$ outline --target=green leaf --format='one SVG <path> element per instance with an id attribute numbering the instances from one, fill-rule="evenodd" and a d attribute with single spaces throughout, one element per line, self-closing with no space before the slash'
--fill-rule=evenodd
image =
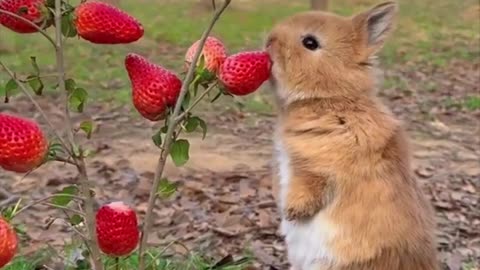
<path id="1" fill-rule="evenodd" d="M 63 36 L 67 37 L 74 37 L 77 35 L 77 31 L 75 26 L 74 23 L 74 16 L 72 12 L 70 12 L 63 15 L 61 21 L 61 28 Z"/>
<path id="2" fill-rule="evenodd" d="M 4 87 L 0 86 L 0 96 L 3 96 L 4 98 L 4 102 L 7 103 L 9 102 L 9 98 L 19 93 L 20 91 L 16 82 L 14 81 L 16 80 L 10 79 L 5 85 Z"/>
<path id="3" fill-rule="evenodd" d="M 202 119 L 198 117 L 196 117 L 201 129 L 202 129 L 202 133 L 203 135 L 202 139 L 205 139 L 207 132 L 207 126 L 206 122 Z"/>
<path id="4" fill-rule="evenodd" d="M 166 126 L 164 126 L 159 130 L 163 133 L 167 133 L 168 127 L 168 125 L 164 125 Z"/>
<path id="5" fill-rule="evenodd" d="M 72 202 L 73 197 L 68 195 L 75 195 L 78 193 L 78 189 L 76 186 L 72 185 L 73 186 L 68 186 L 62 189 L 58 194 L 63 194 L 61 195 L 57 195 L 52 198 L 52 203 L 55 205 L 62 206 L 66 206 L 71 200 Z"/>
<path id="6" fill-rule="evenodd" d="M 8 93 L 10 91 L 12 91 L 18 89 L 18 85 L 16 81 L 13 79 L 11 79 L 6 83 L 5 87 L 5 91 Z"/>
<path id="7" fill-rule="evenodd" d="M 190 133 L 195 131 L 199 126 L 202 130 L 203 135 L 203 139 L 205 138 L 207 131 L 207 126 L 205 121 L 199 117 L 195 116 L 187 119 L 184 127 L 186 131 L 186 132 Z"/>
<path id="8" fill-rule="evenodd" d="M 198 117 L 191 117 L 186 120 L 185 129 L 188 133 L 194 132 L 197 128 L 199 125 Z"/>
<path id="9" fill-rule="evenodd" d="M 36 75 L 31 75 L 27 77 L 27 79 L 28 83 L 36 95 L 41 96 L 43 92 L 44 86 L 43 82 L 42 82 L 41 78 Z"/>
<path id="10" fill-rule="evenodd" d="M 68 92 L 74 91 L 76 87 L 76 82 L 72 79 L 70 78 L 65 81 L 65 87 Z"/>
<path id="11" fill-rule="evenodd" d="M 177 167 L 180 166 L 184 165 L 189 159 L 189 149 L 190 145 L 188 141 L 184 139 L 181 139 L 174 142 L 171 148 L 170 154 L 173 161 Z"/>
<path id="12" fill-rule="evenodd" d="M 160 148 L 162 144 L 162 131 L 160 130 L 156 132 L 152 137 L 152 139 L 155 145 Z"/>
<path id="13" fill-rule="evenodd" d="M 164 178 L 160 180 L 158 189 L 157 190 L 157 196 L 160 196 L 164 198 L 167 198 L 174 194 L 177 190 L 177 185 L 174 183 L 165 178 Z"/>
<path id="14" fill-rule="evenodd" d="M 83 217 L 77 214 L 76 214 L 72 216 L 71 216 L 69 220 L 71 225 L 75 226 L 78 225 L 83 222 Z"/>
<path id="15" fill-rule="evenodd" d="M 83 112 L 85 103 L 87 99 L 88 95 L 87 91 L 85 89 L 81 88 L 75 88 L 75 90 L 70 94 L 69 99 L 69 103 L 72 108 L 79 112 Z"/>
<path id="16" fill-rule="evenodd" d="M 190 103 L 191 98 L 191 94 L 190 91 L 187 91 L 185 95 L 183 100 L 182 105 L 183 110 L 186 110 L 188 107 Z"/>
<path id="17" fill-rule="evenodd" d="M 32 66 L 34 69 L 36 75 L 39 76 L 40 72 L 40 70 L 36 61 L 36 57 L 34 56 L 32 56 L 30 57 Z"/>
<path id="18" fill-rule="evenodd" d="M 85 132 L 87 136 L 88 139 L 90 139 L 93 131 L 94 130 L 94 126 L 92 121 L 86 120 L 82 122 L 81 121 L 79 128 Z"/>

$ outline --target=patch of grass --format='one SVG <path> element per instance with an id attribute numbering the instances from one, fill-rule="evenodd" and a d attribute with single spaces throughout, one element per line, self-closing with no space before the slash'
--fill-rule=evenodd
<path id="1" fill-rule="evenodd" d="M 479 110 L 480 108 L 480 96 L 472 96 L 465 98 L 465 99 L 464 103 L 466 107 L 466 108 L 473 111 L 475 110 Z"/>

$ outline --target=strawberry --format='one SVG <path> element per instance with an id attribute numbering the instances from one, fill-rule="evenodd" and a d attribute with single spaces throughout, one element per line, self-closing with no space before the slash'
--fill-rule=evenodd
<path id="1" fill-rule="evenodd" d="M 0 217 L 0 269 L 12 260 L 17 250 L 18 242 L 17 236 L 14 230 L 7 221 Z"/>
<path id="2" fill-rule="evenodd" d="M 203 55 L 205 63 L 205 68 L 212 73 L 216 73 L 224 61 L 227 55 L 226 50 L 222 42 L 218 39 L 214 37 L 209 36 L 206 40 L 202 51 L 201 56 Z M 195 54 L 197 50 L 200 40 L 195 41 L 187 51 L 185 56 L 186 68 L 188 68 L 190 63 L 192 62 Z"/>
<path id="3" fill-rule="evenodd" d="M 182 84 L 181 80 L 172 72 L 158 65 L 153 64 L 143 57 L 137 54 L 131 53 L 126 56 L 125 65 L 131 82 L 133 103 L 138 112 L 144 117 L 152 121 L 156 121 L 164 119 L 166 110 L 168 106 L 172 106 L 176 103 Z"/>
<path id="4" fill-rule="evenodd" d="M 136 41 L 142 37 L 144 33 L 143 26 L 133 17 L 121 10 L 107 3 L 96 1 L 87 1 L 77 7 L 75 11 L 76 17 L 74 21 L 79 36 L 93 43 L 102 44 L 121 44 L 130 43 Z"/>
<path id="5" fill-rule="evenodd" d="M 45 3 L 45 0 L 0 0 L 0 9 L 11 12 L 17 14 L 39 26 L 41 26 L 47 19 L 49 17 L 44 14 L 49 14 L 43 11 Z M 36 28 L 29 24 L 23 21 L 6 14 L 0 12 L 0 23 L 6 27 L 18 33 L 34 33 L 39 31 Z"/>
<path id="6" fill-rule="evenodd" d="M 6 170 L 22 173 L 27 172 L 42 164 L 47 153 L 48 149 L 48 143 L 43 133 L 37 124 L 33 121 L 5 114 L 0 114 L 0 166 Z"/>
<path id="7" fill-rule="evenodd" d="M 229 93 L 239 96 L 250 94 L 258 89 L 270 76 L 271 62 L 269 55 L 265 52 L 261 51 L 254 51 L 250 52 L 243 52 L 227 57 L 220 70 L 219 74 L 219 78 L 223 85 Z"/>
<path id="8" fill-rule="evenodd" d="M 137 218 L 135 212 L 129 206 L 122 202 L 112 202 L 101 207 L 96 214 L 96 228 L 98 243 L 101 250 L 106 254 L 112 256 L 122 256 L 127 255 L 135 249 L 139 241 L 140 232 L 137 225 Z"/>

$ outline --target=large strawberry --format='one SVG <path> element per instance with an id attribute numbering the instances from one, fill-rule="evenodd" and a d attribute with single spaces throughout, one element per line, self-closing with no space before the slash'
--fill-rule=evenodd
<path id="1" fill-rule="evenodd" d="M 45 0 L 0 0 L 0 9 L 19 15 L 37 25 L 40 26 L 48 19 L 48 12 L 45 6 Z M 38 32 L 37 28 L 19 19 L 3 13 L 0 13 L 0 23 L 6 27 L 18 33 L 31 33 Z"/>
<path id="2" fill-rule="evenodd" d="M 254 51 L 250 52 L 243 52 L 227 57 L 220 70 L 219 75 L 220 80 L 228 92 L 234 95 L 240 96 L 249 94 L 257 90 L 270 76 L 271 62 L 269 55 L 265 52 L 261 51 Z"/>
<path id="3" fill-rule="evenodd" d="M 119 44 L 130 43 L 136 41 L 142 37 L 144 33 L 143 25 L 133 17 L 121 10 L 107 3 L 96 1 L 87 1 L 77 7 L 75 11 L 75 23 L 78 34 L 83 38 L 93 43 L 102 44 Z"/>
<path id="4" fill-rule="evenodd" d="M 48 143 L 43 133 L 37 124 L 30 120 L 5 114 L 0 114 L 0 167 L 6 170 L 22 173 L 27 172 L 37 167 L 43 162 L 48 150 Z"/>
<path id="5" fill-rule="evenodd" d="M 158 65 L 153 64 L 143 57 L 137 54 L 131 53 L 126 56 L 125 65 L 131 82 L 133 103 L 135 107 L 142 116 L 152 121 L 156 121 L 164 119 L 165 113 L 168 106 L 172 106 L 176 103 L 182 84 L 181 80 L 172 72 Z"/>
<path id="6" fill-rule="evenodd" d="M 204 64 L 205 68 L 212 73 L 216 73 L 225 60 L 227 56 L 225 47 L 221 41 L 215 37 L 209 36 L 206 40 L 201 54 L 204 58 L 205 63 Z M 187 69 L 193 60 L 194 56 L 197 51 L 200 40 L 195 41 L 187 51 L 185 57 L 185 61 Z"/>
<path id="7" fill-rule="evenodd" d="M 100 249 L 106 254 L 112 256 L 122 256 L 127 255 L 135 249 L 138 243 L 140 234 L 139 233 L 136 214 L 129 206 L 122 202 L 112 202 L 101 207 L 96 214 L 96 227 L 97 237 Z"/>
<path id="8" fill-rule="evenodd" d="M 0 269 L 12 260 L 17 250 L 18 242 L 17 236 L 14 230 L 9 223 L 0 216 Z"/>

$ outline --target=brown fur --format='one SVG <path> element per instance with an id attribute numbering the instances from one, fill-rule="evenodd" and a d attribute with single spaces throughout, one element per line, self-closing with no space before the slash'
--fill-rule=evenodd
<path id="1" fill-rule="evenodd" d="M 386 17 L 383 27 L 375 28 L 377 14 L 392 16 L 396 11 L 395 3 L 388 2 L 350 18 L 346 18 L 323 12 L 306 12 L 293 16 L 278 24 L 268 36 L 267 48 L 273 60 L 272 83 L 276 87 L 279 106 L 279 116 L 278 131 L 290 156 L 290 169 L 292 173 L 283 211 L 286 219 L 307 222 L 318 212 L 325 211 L 334 224 L 340 224 L 344 232 L 328 244 L 338 258 L 334 265 L 326 266 L 317 270 L 438 270 L 433 232 L 434 226 L 432 210 L 412 174 L 406 135 L 401 125 L 374 95 L 375 83 L 371 67 L 371 59 L 382 46 L 385 38 L 391 29 L 391 18 Z M 316 53 L 302 47 L 301 36 L 305 34 L 314 34 L 320 41 L 322 48 Z M 378 29 L 384 30 L 375 34 Z M 275 182 L 275 190 L 279 190 Z"/>

